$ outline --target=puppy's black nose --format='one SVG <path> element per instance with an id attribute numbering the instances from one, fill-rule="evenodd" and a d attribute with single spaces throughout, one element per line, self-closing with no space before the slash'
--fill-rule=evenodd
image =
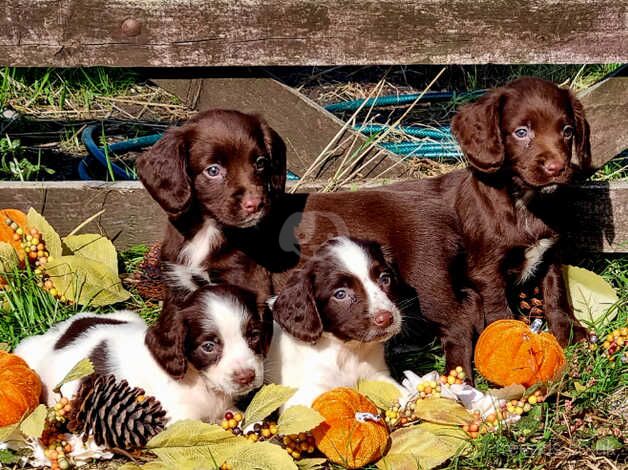
<path id="1" fill-rule="evenodd" d="M 242 209 L 248 214 L 252 214 L 258 212 L 261 208 L 263 204 L 260 197 L 249 197 L 251 198 L 246 198 L 242 200 L 241 205 Z"/>
<path id="2" fill-rule="evenodd" d="M 233 373 L 233 378 L 234 382 L 240 385 L 245 386 L 251 384 L 254 380 L 256 376 L 254 369 L 244 369 L 238 370 Z"/>
<path id="3" fill-rule="evenodd" d="M 374 319 L 374 323 L 379 327 L 387 327 L 391 325 L 393 321 L 393 317 L 391 311 L 380 310 L 375 314 Z"/>

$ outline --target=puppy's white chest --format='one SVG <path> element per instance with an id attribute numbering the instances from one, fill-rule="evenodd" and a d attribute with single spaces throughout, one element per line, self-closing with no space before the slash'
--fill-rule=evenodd
<path id="1" fill-rule="evenodd" d="M 537 240 L 539 241 L 525 249 L 525 258 L 522 270 L 519 279 L 519 283 L 524 283 L 530 279 L 535 273 L 542 261 L 545 254 L 548 249 L 551 248 L 556 241 L 554 238 L 545 238 Z"/>
<path id="2" fill-rule="evenodd" d="M 221 232 L 216 225 L 214 220 L 208 219 L 191 240 L 187 242 L 181 251 L 178 257 L 178 261 L 185 265 L 193 267 L 202 267 L 203 263 L 211 252 L 221 243 Z"/>

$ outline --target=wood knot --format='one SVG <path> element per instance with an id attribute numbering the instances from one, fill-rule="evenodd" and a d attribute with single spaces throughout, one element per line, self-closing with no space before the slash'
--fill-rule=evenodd
<path id="1" fill-rule="evenodd" d="M 134 18 L 127 18 L 122 22 L 121 27 L 122 32 L 125 36 L 130 37 L 138 36 L 141 32 L 142 27 L 142 23 L 138 20 Z"/>

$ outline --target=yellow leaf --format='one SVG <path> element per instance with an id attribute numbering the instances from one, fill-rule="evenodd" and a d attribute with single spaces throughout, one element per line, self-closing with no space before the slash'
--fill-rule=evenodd
<path id="1" fill-rule="evenodd" d="M 415 415 L 422 420 L 440 424 L 451 425 L 461 425 L 473 423 L 473 417 L 461 404 L 453 400 L 442 398 L 426 398 L 428 399 L 417 400 L 415 406 Z"/>
<path id="2" fill-rule="evenodd" d="M 324 458 L 305 458 L 300 460 L 296 461 L 297 466 L 299 470 L 320 470 L 324 468 L 323 466 L 328 460 Z"/>
<path id="3" fill-rule="evenodd" d="M 59 393 L 62 386 L 70 382 L 81 379 L 90 375 L 94 373 L 94 366 L 89 358 L 85 358 L 78 362 L 66 375 L 61 381 L 53 390 L 55 393 Z"/>
<path id="4" fill-rule="evenodd" d="M 20 430 L 25 436 L 36 438 L 40 438 L 43 432 L 47 415 L 47 408 L 44 404 L 39 404 L 32 413 L 23 420 L 20 426 Z"/>
<path id="5" fill-rule="evenodd" d="M 76 255 L 69 256 L 62 256 L 47 264 L 46 271 L 57 290 L 67 298 L 76 302 L 81 305 L 100 306 L 121 302 L 127 300 L 131 294 L 123 288 L 118 274 L 99 262 Z"/>
<path id="6" fill-rule="evenodd" d="M 27 224 L 29 228 L 36 228 L 41 233 L 48 253 L 55 258 L 62 256 L 62 248 L 60 236 L 41 214 L 31 207 L 27 214 Z"/>
<path id="7" fill-rule="evenodd" d="M 17 253 L 12 245 L 8 243 L 4 242 L 0 242 L 0 274 L 5 273 L 11 273 L 15 268 L 19 266 L 19 259 Z"/>
<path id="8" fill-rule="evenodd" d="M 464 450 L 468 443 L 466 433 L 460 428 L 429 423 L 422 424 L 396 430 L 391 435 L 391 446 L 388 454 L 377 463 L 377 467 L 381 470 L 403 470 L 430 469 L 440 465 Z"/>
<path id="9" fill-rule="evenodd" d="M 118 267 L 117 252 L 112 242 L 105 237 L 99 234 L 82 234 L 64 237 L 63 242 L 72 254 L 81 256 L 103 264 L 113 272 L 118 272 Z"/>
<path id="10" fill-rule="evenodd" d="M 387 409 L 398 402 L 401 393 L 398 387 L 391 383 L 381 381 L 359 380 L 356 389 L 376 404 L 377 407 L 383 410 Z"/>
<path id="11" fill-rule="evenodd" d="M 191 463 L 202 464 L 212 464 L 216 469 L 226 460 L 243 447 L 253 446 L 254 444 L 242 436 L 236 436 L 216 425 L 192 420 L 185 420 L 174 423 L 147 443 L 146 447 L 158 456 L 161 461 L 167 464 L 172 468 L 182 469 Z"/>
<path id="12" fill-rule="evenodd" d="M 18 429 L 19 423 L 14 423 L 16 424 L 7 425 L 9 426 L 0 427 L 0 443 L 8 441 L 16 431 Z"/>
<path id="13" fill-rule="evenodd" d="M 241 425 L 244 427 L 249 424 L 261 421 L 289 400 L 295 393 L 297 389 L 275 384 L 269 384 L 263 386 L 255 395 L 248 406 L 244 414 L 244 421 Z"/>
<path id="14" fill-rule="evenodd" d="M 291 435 L 309 431 L 317 426 L 325 420 L 325 419 L 320 413 L 313 409 L 302 405 L 296 405 L 285 410 L 278 419 L 278 430 L 281 435 Z"/>
<path id="15" fill-rule="evenodd" d="M 293 460 L 284 449 L 277 445 L 271 444 L 267 442 L 262 442 L 251 446 L 242 448 L 236 453 L 227 459 L 227 463 L 231 464 L 234 469 L 267 470 L 298 470 L 297 466 Z"/>
<path id="16" fill-rule="evenodd" d="M 587 387 L 581 384 L 580 382 L 576 381 L 574 384 L 575 390 L 578 392 L 582 392 L 587 390 Z"/>
<path id="17" fill-rule="evenodd" d="M 618 302 L 618 297 L 613 287 L 600 276 L 583 268 L 567 265 L 563 265 L 563 272 L 568 293 L 568 297 L 577 319 L 583 322 L 600 326 L 605 325 L 615 317 L 617 313 L 617 309 L 611 309 L 612 306 Z"/>

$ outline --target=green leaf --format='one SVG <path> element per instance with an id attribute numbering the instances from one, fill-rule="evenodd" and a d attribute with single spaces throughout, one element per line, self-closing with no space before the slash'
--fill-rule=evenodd
<path id="1" fill-rule="evenodd" d="M 234 469 L 267 470 L 297 470 L 297 466 L 293 460 L 284 449 L 277 445 L 274 445 L 267 442 L 262 442 L 241 449 L 227 460 L 227 463 L 231 464 Z"/>
<path id="2" fill-rule="evenodd" d="M 600 438 L 595 442 L 594 446 L 594 450 L 599 451 L 612 451 L 621 449 L 623 446 L 621 442 L 617 438 L 613 436 L 606 436 Z"/>
<path id="3" fill-rule="evenodd" d="M 323 466 L 328 460 L 324 458 L 305 458 L 300 460 L 296 461 L 297 466 L 299 470 L 320 470 L 324 468 Z"/>
<path id="4" fill-rule="evenodd" d="M 388 454 L 377 463 L 377 467 L 382 470 L 403 470 L 430 469 L 440 465 L 465 449 L 468 444 L 468 438 L 465 432 L 460 428 L 429 423 L 422 424 L 396 430 L 391 435 L 391 446 Z"/>
<path id="5" fill-rule="evenodd" d="M 563 271 L 569 299 L 571 305 L 574 310 L 574 314 L 578 320 L 590 324 L 601 326 L 605 325 L 615 317 L 617 310 L 609 308 L 618 302 L 618 297 L 613 287 L 600 276 L 583 268 L 568 265 L 564 265 Z"/>
<path id="6" fill-rule="evenodd" d="M 45 425 L 47 414 L 47 408 L 44 404 L 39 404 L 32 413 L 23 420 L 20 426 L 20 429 L 23 434 L 29 437 L 40 438 L 43 432 Z"/>
<path id="7" fill-rule="evenodd" d="M 43 241 L 49 254 L 55 258 L 62 256 L 62 246 L 60 237 L 53 227 L 48 223 L 44 217 L 31 207 L 27 214 L 27 226 L 30 228 L 37 228 L 43 237 Z"/>
<path id="8" fill-rule="evenodd" d="M 17 253 L 12 245 L 6 242 L 0 242 L 0 273 L 8 273 L 12 272 L 15 268 L 19 266 L 19 259 Z"/>
<path id="9" fill-rule="evenodd" d="M 236 436 L 217 425 L 209 424 L 191 420 L 183 420 L 175 423 L 149 441 L 146 447 L 156 454 L 160 460 L 174 468 L 182 468 L 192 462 L 199 464 L 212 464 L 216 469 L 226 460 L 244 447 L 255 445 L 243 436 Z"/>
<path id="10" fill-rule="evenodd" d="M 107 267 L 113 272 L 118 272 L 118 265 L 117 252 L 112 242 L 105 237 L 99 234 L 81 234 L 64 237 L 63 241 L 66 247 L 70 250 L 71 254 L 78 255 L 92 260 L 102 264 Z"/>
<path id="11" fill-rule="evenodd" d="M 94 373 L 94 368 L 93 364 L 89 358 L 85 358 L 78 362 L 66 375 L 61 381 L 53 390 L 56 393 L 60 393 L 61 387 L 67 383 L 84 378 Z"/>
<path id="12" fill-rule="evenodd" d="M 401 393 L 398 387 L 391 383 L 381 381 L 359 380 L 356 389 L 376 404 L 378 408 L 385 410 L 398 403 Z"/>
<path id="13" fill-rule="evenodd" d="M 118 274 L 99 262 L 77 255 L 59 257 L 46 265 L 46 271 L 57 290 L 66 297 L 82 305 L 99 306 L 108 305 L 124 301 L 130 297 L 130 293 L 123 288 Z"/>
<path id="14" fill-rule="evenodd" d="M 309 431 L 317 426 L 326 419 L 314 409 L 300 405 L 296 405 L 285 410 L 278 419 L 278 430 L 281 435 L 291 435 Z"/>
<path id="15" fill-rule="evenodd" d="M 289 400 L 295 393 L 297 389 L 274 384 L 269 384 L 263 386 L 256 394 L 251 401 L 244 414 L 244 418 L 243 427 L 251 423 L 261 421 Z"/>
<path id="16" fill-rule="evenodd" d="M 8 450 L 0 450 L 0 469 L 2 464 L 7 465 L 11 465 L 19 462 L 20 461 L 20 457 L 16 455 L 12 452 Z"/>
<path id="17" fill-rule="evenodd" d="M 459 403 L 453 400 L 442 398 L 426 398 L 428 399 L 417 400 L 415 406 L 415 415 L 422 420 L 434 423 L 448 425 L 461 425 L 473 423 L 473 416 Z"/>

